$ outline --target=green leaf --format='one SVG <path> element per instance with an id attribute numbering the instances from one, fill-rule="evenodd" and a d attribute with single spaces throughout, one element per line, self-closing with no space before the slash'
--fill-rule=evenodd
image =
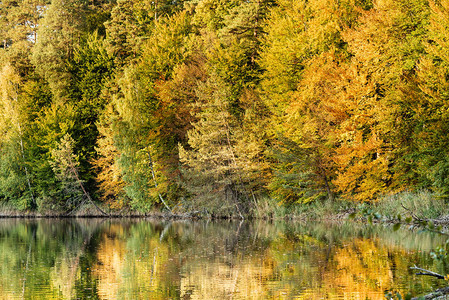
<path id="1" fill-rule="evenodd" d="M 401 227 L 401 223 L 396 223 L 395 225 L 394 223 L 393 230 L 396 231 Z"/>

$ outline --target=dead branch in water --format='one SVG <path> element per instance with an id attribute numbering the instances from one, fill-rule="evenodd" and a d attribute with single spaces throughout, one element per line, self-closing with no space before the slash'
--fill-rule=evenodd
<path id="1" fill-rule="evenodd" d="M 439 289 L 432 292 L 426 295 L 413 298 L 410 300 L 429 300 L 434 299 L 432 300 L 441 299 L 448 299 L 449 291 L 449 287 L 445 287 L 440 289 Z"/>
<path id="2" fill-rule="evenodd" d="M 431 276 L 435 277 L 439 279 L 445 279 L 445 276 L 442 275 L 426 269 L 420 268 L 415 265 L 415 266 L 410 268 L 410 269 L 415 270 L 422 271 L 418 273 L 416 273 L 416 275 L 420 275 Z"/>
<path id="3" fill-rule="evenodd" d="M 416 215 L 413 211 L 405 206 L 404 205 L 402 202 L 401 205 L 406 211 L 410 213 L 411 217 L 416 221 L 420 222 L 424 222 L 428 221 L 428 219 L 424 219 L 420 218 L 417 216 Z"/>

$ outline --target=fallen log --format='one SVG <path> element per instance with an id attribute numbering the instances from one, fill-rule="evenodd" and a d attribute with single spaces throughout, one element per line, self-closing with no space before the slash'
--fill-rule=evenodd
<path id="1" fill-rule="evenodd" d="M 449 300 L 449 287 L 445 287 L 440 289 L 439 289 L 432 292 L 426 295 L 413 298 L 411 299 L 414 300 Z"/>

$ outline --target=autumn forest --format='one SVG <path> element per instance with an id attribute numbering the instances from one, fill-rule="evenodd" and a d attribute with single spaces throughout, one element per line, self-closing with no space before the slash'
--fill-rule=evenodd
<path id="1" fill-rule="evenodd" d="M 282 205 L 304 205 L 325 199 L 333 201 L 375 202 L 380 196 L 405 191 L 427 190 L 443 198 L 449 197 L 449 0 L 128 0 L 0 0 L 0 202 L 21 210 L 42 211 L 70 211 L 89 201 L 107 209 L 130 209 L 145 212 L 155 209 L 205 210 L 225 214 L 247 214 L 262 198 L 270 198 Z"/>

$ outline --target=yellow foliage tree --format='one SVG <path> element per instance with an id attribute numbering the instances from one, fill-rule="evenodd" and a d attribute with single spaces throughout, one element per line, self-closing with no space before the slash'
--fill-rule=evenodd
<path id="1" fill-rule="evenodd" d="M 412 83 L 409 78 L 414 76 L 417 62 L 423 51 L 422 41 L 426 31 L 425 27 L 428 11 L 427 1 L 389 1 L 374 1 L 371 9 L 360 14 L 357 26 L 344 30 L 343 36 L 348 45 L 348 49 L 353 55 L 348 69 L 349 83 L 346 88 L 346 98 L 348 118 L 339 128 L 339 146 L 336 150 L 335 161 L 338 169 L 338 173 L 334 183 L 346 197 L 362 201 L 376 199 L 379 195 L 402 189 L 406 186 L 401 178 L 409 170 L 400 170 L 400 160 L 407 148 L 407 117 L 410 113 L 410 105 L 404 105 L 412 97 L 411 93 L 405 94 L 401 91 Z"/>
<path id="2" fill-rule="evenodd" d="M 218 76 L 214 74 L 205 83 L 199 84 L 197 92 L 199 111 L 197 115 L 198 120 L 188 132 L 188 144 L 184 147 L 180 145 L 180 158 L 184 166 L 183 174 L 186 187 L 195 198 L 192 204 L 194 209 L 202 206 L 221 214 L 236 213 L 243 215 L 250 206 L 249 202 L 254 196 L 252 192 L 253 187 L 262 185 L 264 171 L 263 154 L 264 148 L 257 132 L 248 128 L 246 124 L 242 124 L 230 112 L 229 101 L 231 93 L 230 87 Z M 254 99 L 248 93 L 243 100 L 249 105 L 255 105 Z M 246 118 L 252 119 L 251 114 L 254 110 L 247 109 Z"/>

